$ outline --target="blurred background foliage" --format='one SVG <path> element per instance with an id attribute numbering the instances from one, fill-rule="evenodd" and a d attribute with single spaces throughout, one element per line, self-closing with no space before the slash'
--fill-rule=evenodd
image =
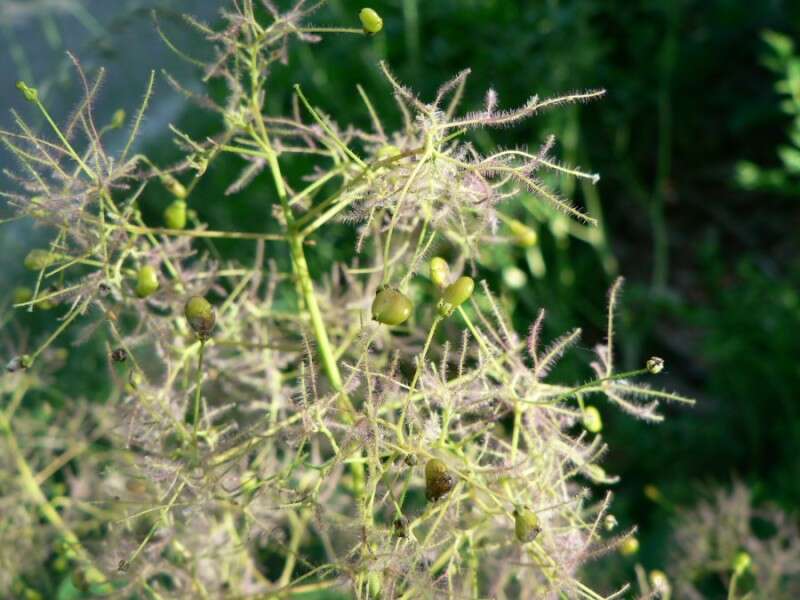
<path id="1" fill-rule="evenodd" d="M 512 131 L 501 130 L 474 138 L 478 147 L 540 145 L 550 133 L 557 136 L 556 157 L 602 176 L 598 185 L 572 180 L 559 182 L 562 193 L 600 219 L 601 227 L 592 231 L 527 200 L 505 210 L 538 230 L 538 244 L 529 248 L 502 244 L 484 255 L 479 271 L 512 308 L 516 326 L 523 332 L 541 307 L 547 308 L 549 336 L 579 324 L 586 331 L 582 353 L 603 339 L 604 292 L 617 273 L 627 277 L 620 329 L 623 366 L 638 368 L 650 354 L 666 359 L 666 386 L 699 399 L 696 409 L 671 409 L 667 423 L 653 428 L 601 405 L 609 448 L 607 471 L 623 476 L 616 488 L 618 521 L 641 526 L 641 561 L 650 568 L 664 564 L 670 519 L 676 506 L 692 504 L 700 485 L 745 480 L 758 499 L 793 509 L 800 503 L 800 165 L 800 3 L 787 0 L 505 0 L 377 0 L 371 5 L 383 15 L 386 30 L 376 37 L 338 36 L 293 51 L 290 67 L 275 69 L 267 102 L 273 112 L 289 110 L 292 84 L 300 82 L 310 99 L 342 124 L 370 125 L 354 86 L 362 83 L 387 127 L 400 124 L 400 116 L 376 64 L 382 58 L 426 100 L 441 82 L 466 66 L 473 70 L 462 107 L 478 109 L 489 86 L 498 90 L 501 107 L 518 106 L 534 93 L 544 96 L 576 89 L 605 87 L 609 94 L 601 102 L 551 111 Z M 75 52 L 89 72 L 105 65 L 110 76 L 97 111 L 102 123 L 119 107 L 133 111 L 150 68 L 167 70 L 192 90 L 201 88 L 199 73 L 169 52 L 156 33 L 149 10 L 156 7 L 165 34 L 188 55 L 209 57 L 209 50 L 178 16 L 187 11 L 214 22 L 219 1 L 2 0 L 0 22 L 5 48 L 0 57 L 2 106 L 22 109 L 23 101 L 14 94 L 13 81 L 21 77 L 39 86 L 53 110 L 65 116 L 80 93 L 64 61 L 64 49 Z M 264 174 L 240 194 L 223 194 L 240 167 L 235 158 L 222 158 L 211 167 L 196 191 L 198 216 L 218 229 L 271 230 L 271 192 Z M 173 123 L 196 138 L 219 131 L 218 118 L 185 103 L 161 77 L 139 148 L 165 166 L 181 158 L 166 125 Z M 82 391 L 102 401 L 107 390 L 102 347 L 68 359 L 70 368 L 54 378 L 67 394 Z M 21 258 L 41 233 L 18 221 L 0 230 L 3 290 L 22 281 Z M 321 272 L 353 254 L 353 231 L 342 224 L 318 241 L 311 266 Z M 317 23 L 356 26 L 360 1 L 331 0 L 317 15 Z M 141 202 L 146 218 L 156 226 L 169 197 L 152 185 Z M 15 316 L 15 331 L 51 328 L 43 313 Z M 252 249 L 219 244 L 223 257 Z M 308 165 L 291 163 L 290 176 L 298 177 Z M 276 244 L 269 249 L 283 261 L 285 249 Z M 615 567 L 631 576 L 632 561 Z M 7 129 L 11 118 L 4 112 L 0 124 Z"/>

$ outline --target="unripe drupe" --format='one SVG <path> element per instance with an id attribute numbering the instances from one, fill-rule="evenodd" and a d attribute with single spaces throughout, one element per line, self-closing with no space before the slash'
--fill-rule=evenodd
<path id="1" fill-rule="evenodd" d="M 435 257 L 431 259 L 429 267 L 430 269 L 430 279 L 437 288 L 444 288 L 449 280 L 450 272 L 448 263 L 442 257 Z"/>
<path id="2" fill-rule="evenodd" d="M 439 313 L 443 316 L 448 316 L 457 308 L 471 297 L 475 287 L 474 280 L 468 276 L 462 276 L 443 290 L 442 297 L 439 307 Z"/>
<path id="3" fill-rule="evenodd" d="M 184 200 L 176 199 L 164 210 L 164 221 L 168 229 L 181 230 L 185 228 L 187 220 L 187 205 Z"/>
<path id="4" fill-rule="evenodd" d="M 444 462 L 434 458 L 427 462 L 425 468 L 425 494 L 428 501 L 435 502 L 452 490 L 455 484 L 455 480 L 452 474 L 448 470 Z"/>
<path id="5" fill-rule="evenodd" d="M 371 8 L 363 8 L 358 15 L 365 33 L 373 35 L 381 31 L 383 27 L 383 20 L 376 11 Z"/>
<path id="6" fill-rule="evenodd" d="M 202 341 L 209 338 L 214 327 L 216 319 L 214 308 L 206 299 L 201 296 L 192 296 L 186 303 L 184 312 L 187 320 L 190 326 Z"/>
<path id="7" fill-rule="evenodd" d="M 158 290 L 159 286 L 158 274 L 155 268 L 151 265 L 144 265 L 139 270 L 137 276 L 136 295 L 140 298 L 145 298 L 151 295 Z"/>
<path id="8" fill-rule="evenodd" d="M 540 533 L 541 529 L 537 515 L 532 511 L 523 507 L 519 507 L 514 509 L 515 529 L 515 536 L 520 543 L 527 543 L 534 540 Z"/>
<path id="9" fill-rule="evenodd" d="M 372 318 L 376 321 L 391 326 L 400 325 L 408 319 L 413 309 L 413 305 L 410 299 L 397 289 L 387 287 L 378 291 L 372 304 Z"/>

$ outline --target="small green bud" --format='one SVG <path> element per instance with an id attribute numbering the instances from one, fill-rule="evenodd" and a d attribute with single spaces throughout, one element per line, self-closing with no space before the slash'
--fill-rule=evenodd
<path id="1" fill-rule="evenodd" d="M 508 225 L 511 231 L 514 242 L 518 245 L 526 248 L 536 245 L 538 238 L 537 232 L 535 230 L 524 223 L 515 219 L 508 219 Z"/>
<path id="2" fill-rule="evenodd" d="M 136 295 L 140 298 L 145 298 L 151 295 L 157 291 L 159 287 L 158 275 L 156 269 L 151 265 L 144 265 L 139 270 L 137 276 L 137 283 L 135 291 Z"/>
<path id="3" fill-rule="evenodd" d="M 111 121 L 109 126 L 114 129 L 120 128 L 124 124 L 126 113 L 124 109 L 118 109 L 113 113 Z"/>
<path id="4" fill-rule="evenodd" d="M 607 514 L 604 518 L 604 526 L 607 531 L 611 531 L 615 529 L 618 524 L 616 517 L 612 514 Z"/>
<path id="5" fill-rule="evenodd" d="M 446 286 L 450 276 L 449 264 L 442 257 L 435 257 L 431 259 L 429 267 L 430 271 L 430 279 L 437 288 L 443 288 Z"/>
<path id="6" fill-rule="evenodd" d="M 435 502 L 452 490 L 455 484 L 455 480 L 448 470 L 444 462 L 438 459 L 431 459 L 426 463 L 425 470 L 425 480 L 426 484 L 425 491 L 427 501 Z"/>
<path id="7" fill-rule="evenodd" d="M 381 31 L 383 27 L 383 20 L 376 11 L 371 8 L 363 8 L 358 15 L 365 33 L 373 35 Z"/>
<path id="8" fill-rule="evenodd" d="M 168 229 L 181 230 L 186 227 L 187 217 L 187 204 L 184 200 L 176 199 L 164 210 L 164 220 Z"/>
<path id="9" fill-rule="evenodd" d="M 162 173 L 159 178 L 161 182 L 173 196 L 179 199 L 185 199 L 188 194 L 187 190 L 179 180 L 169 173 Z"/>
<path id="10" fill-rule="evenodd" d="M 37 89 L 29 86 L 23 81 L 18 81 L 16 85 L 17 89 L 21 91 L 26 100 L 30 102 L 38 102 L 38 93 Z"/>
<path id="11" fill-rule="evenodd" d="M 599 433 L 602 429 L 602 419 L 600 413 L 596 407 L 592 406 L 586 406 L 583 412 L 582 418 L 582 422 L 587 431 L 594 433 Z"/>
<path id="12" fill-rule="evenodd" d="M 445 288 L 442 293 L 442 299 L 439 306 L 439 312 L 442 316 L 446 316 L 450 314 L 458 307 L 470 298 L 474 290 L 475 284 L 473 279 L 468 276 L 461 276 L 456 281 Z"/>
<path id="13" fill-rule="evenodd" d="M 24 265 L 28 270 L 35 271 L 40 271 L 45 269 L 54 263 L 57 259 L 56 255 L 44 249 L 32 249 L 27 255 L 24 260 Z"/>
<path id="14" fill-rule="evenodd" d="M 533 541 L 540 533 L 541 529 L 537 515 L 532 511 L 523 507 L 519 507 L 514 510 L 514 522 L 515 535 L 518 541 L 523 544 Z"/>
<path id="15" fill-rule="evenodd" d="M 190 326 L 201 340 L 208 339 L 215 325 L 216 318 L 214 308 L 206 299 L 201 296 L 193 296 L 186 302 L 184 312 L 187 320 Z"/>
<path id="16" fill-rule="evenodd" d="M 740 576 L 750 569 L 752 564 L 752 560 L 749 554 L 744 551 L 739 551 L 735 556 L 733 562 L 733 568 L 736 575 Z"/>
<path id="17" fill-rule="evenodd" d="M 33 290 L 27 287 L 18 287 L 14 289 L 13 298 L 13 303 L 16 305 L 22 304 L 30 301 L 33 297 Z"/>
<path id="18" fill-rule="evenodd" d="M 400 325 L 410 317 L 413 307 L 411 300 L 397 289 L 387 287 L 378 291 L 372 304 L 372 318 L 376 321 L 391 326 Z"/>
<path id="19" fill-rule="evenodd" d="M 631 556 L 637 553 L 639 549 L 639 542 L 637 538 L 633 536 L 629 536 L 622 542 L 619 548 L 620 553 L 625 556 Z"/>
<path id="20" fill-rule="evenodd" d="M 659 374 L 663 370 L 664 366 L 664 360 L 659 357 L 653 356 L 647 360 L 646 364 L 646 368 L 649 373 L 654 374 Z"/>

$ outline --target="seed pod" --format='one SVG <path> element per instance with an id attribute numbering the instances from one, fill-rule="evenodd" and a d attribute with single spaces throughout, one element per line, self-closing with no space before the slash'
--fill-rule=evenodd
<path id="1" fill-rule="evenodd" d="M 404 458 L 404 462 L 407 466 L 411 466 L 412 467 L 417 465 L 418 463 L 416 455 L 412 454 L 406 454 Z"/>
<path id="2" fill-rule="evenodd" d="M 363 8 L 358 15 L 365 33 L 373 35 L 381 31 L 383 27 L 383 20 L 376 11 L 371 8 Z"/>
<path id="3" fill-rule="evenodd" d="M 136 295 L 140 298 L 145 298 L 151 295 L 157 291 L 159 287 L 158 275 L 156 269 L 151 265 L 144 265 L 139 270 L 137 276 L 137 283 L 135 291 Z"/>
<path id="4" fill-rule="evenodd" d="M 639 549 L 639 542 L 637 538 L 633 536 L 629 536 L 622 542 L 619 548 L 620 553 L 626 556 L 631 556 L 637 553 Z"/>
<path id="5" fill-rule="evenodd" d="M 125 386 L 126 393 L 132 394 L 136 391 L 141 384 L 143 380 L 141 372 L 136 369 L 132 369 L 129 374 L 128 381 Z"/>
<path id="6" fill-rule="evenodd" d="M 450 276 L 450 271 L 448 263 L 442 257 L 435 257 L 431 259 L 429 267 L 430 271 L 430 279 L 436 287 L 441 289 L 446 286 Z"/>
<path id="7" fill-rule="evenodd" d="M 126 361 L 128 356 L 127 351 L 123 348 L 115 348 L 111 353 L 111 360 L 116 363 L 121 363 Z"/>
<path id="8" fill-rule="evenodd" d="M 449 316 L 458 307 L 470 298 L 474 290 L 474 280 L 468 276 L 462 276 L 443 290 L 442 297 L 439 307 L 439 313 L 443 316 Z"/>
<path id="9" fill-rule="evenodd" d="M 524 544 L 534 540 L 540 533 L 541 529 L 537 515 L 532 511 L 524 507 L 519 507 L 514 510 L 513 514 L 515 522 L 515 536 L 520 543 Z"/>
<path id="10" fill-rule="evenodd" d="M 452 474 L 451 475 L 443 461 L 437 459 L 431 459 L 426 463 L 425 470 L 425 482 L 426 480 L 425 494 L 428 501 L 435 502 L 452 490 L 455 484 L 455 480 Z"/>
<path id="11" fill-rule="evenodd" d="M 181 230 L 186 227 L 187 217 L 187 205 L 184 200 L 176 199 L 164 210 L 164 221 L 168 229 Z"/>
<path id="12" fill-rule="evenodd" d="M 40 271 L 45 269 L 55 262 L 57 258 L 55 254 L 43 249 L 32 249 L 27 255 L 24 260 L 24 265 L 28 270 L 35 271 Z"/>
<path id="13" fill-rule="evenodd" d="M 376 321 L 391 326 L 399 325 L 406 321 L 411 314 L 413 307 L 411 300 L 397 289 L 387 287 L 378 291 L 372 304 L 372 318 Z"/>
<path id="14" fill-rule="evenodd" d="M 33 292 L 30 288 L 26 287 L 18 287 L 14 289 L 13 298 L 13 304 L 22 304 L 30 301 L 33 297 Z"/>
<path id="15" fill-rule="evenodd" d="M 537 244 L 538 238 L 537 232 L 535 230 L 524 223 L 515 219 L 509 219 L 508 224 L 511 231 L 514 243 L 523 247 L 531 247 Z"/>
<path id="16" fill-rule="evenodd" d="M 583 412 L 582 418 L 582 422 L 587 431 L 593 433 L 599 433 L 602 429 L 602 418 L 597 408 L 593 406 L 586 406 Z"/>
<path id="17" fill-rule="evenodd" d="M 215 325 L 216 318 L 214 308 L 206 299 L 201 296 L 193 296 L 185 303 L 185 316 L 190 326 L 201 340 L 208 339 Z"/>
<path id="18" fill-rule="evenodd" d="M 663 370 L 664 366 L 664 360 L 659 357 L 653 356 L 647 360 L 646 364 L 646 368 L 649 373 L 654 374 L 658 374 Z"/>

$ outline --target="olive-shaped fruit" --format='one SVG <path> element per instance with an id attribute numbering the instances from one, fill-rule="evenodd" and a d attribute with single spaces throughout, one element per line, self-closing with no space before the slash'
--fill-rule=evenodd
<path id="1" fill-rule="evenodd" d="M 413 309 L 413 305 L 410 299 L 397 289 L 391 288 L 384 288 L 377 293 L 372 304 L 372 316 L 373 320 L 391 326 L 400 325 L 408 319 Z"/>
<path id="2" fill-rule="evenodd" d="M 144 265 L 139 270 L 137 276 L 137 283 L 135 291 L 136 295 L 141 298 L 145 298 L 151 295 L 158 290 L 159 286 L 158 274 L 155 268 L 151 265 Z"/>
<path id="3" fill-rule="evenodd" d="M 33 290 L 27 287 L 18 287 L 14 289 L 13 298 L 13 304 L 22 304 L 30 301 L 33 297 Z"/>
<path id="4" fill-rule="evenodd" d="M 181 230 L 185 228 L 187 220 L 187 205 L 184 200 L 176 199 L 164 210 L 164 221 L 169 229 Z"/>
<path id="5" fill-rule="evenodd" d="M 439 313 L 443 316 L 448 316 L 458 307 L 470 298 L 474 290 L 475 284 L 473 279 L 468 276 L 461 276 L 456 281 L 445 288 L 442 293 L 442 297 L 439 306 Z"/>
<path id="6" fill-rule="evenodd" d="M 537 232 L 535 230 L 524 223 L 515 219 L 510 219 L 508 223 L 514 242 L 523 247 L 530 247 L 536 245 L 538 238 Z"/>
<path id="7" fill-rule="evenodd" d="M 527 543 L 534 540 L 540 533 L 541 529 L 537 515 L 532 511 L 524 507 L 520 507 L 515 509 L 513 514 L 514 518 L 514 522 L 515 536 L 520 543 Z"/>
<path id="8" fill-rule="evenodd" d="M 602 423 L 602 419 L 600 413 L 596 407 L 590 405 L 585 407 L 582 417 L 582 422 L 587 431 L 593 433 L 597 433 L 601 431 L 603 426 Z"/>
<path id="9" fill-rule="evenodd" d="M 214 308 L 206 299 L 201 296 L 193 296 L 185 303 L 185 315 L 190 326 L 201 339 L 207 339 L 210 335 L 214 327 L 216 319 Z"/>
<path id="10" fill-rule="evenodd" d="M 33 271 L 40 271 L 45 269 L 55 262 L 57 256 L 49 251 L 42 249 L 32 249 L 26 256 L 23 263 L 26 269 Z"/>
<path id="11" fill-rule="evenodd" d="M 637 538 L 633 536 L 629 536 L 621 544 L 619 548 L 620 553 L 626 556 L 631 556 L 637 553 L 639 549 L 639 542 Z"/>
<path id="12" fill-rule="evenodd" d="M 474 290 L 475 284 L 473 279 L 468 276 L 461 276 L 453 283 L 445 288 L 442 295 L 443 300 L 454 307 L 458 307 L 470 298 Z"/>
<path id="13" fill-rule="evenodd" d="M 425 469 L 425 494 L 428 501 L 435 502 L 452 490 L 455 484 L 455 479 L 449 471 L 443 461 L 434 458 L 429 460 L 426 464 Z"/>
<path id="14" fill-rule="evenodd" d="M 381 31 L 383 27 L 383 20 L 376 11 L 371 8 L 363 8 L 358 15 L 363 28 L 366 33 L 373 35 Z"/>
<path id="15" fill-rule="evenodd" d="M 435 257 L 431 259 L 429 266 L 430 272 L 430 278 L 434 285 L 439 288 L 443 288 L 446 286 L 450 276 L 450 271 L 448 263 L 442 257 Z"/>

